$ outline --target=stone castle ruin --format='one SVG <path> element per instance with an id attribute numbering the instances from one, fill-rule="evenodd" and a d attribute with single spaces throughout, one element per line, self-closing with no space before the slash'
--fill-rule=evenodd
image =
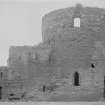
<path id="1" fill-rule="evenodd" d="M 104 92 L 105 62 L 105 9 L 92 7 L 84 7 L 78 3 L 75 7 L 66 8 L 53 11 L 43 16 L 42 21 L 42 36 L 43 42 L 36 46 L 11 46 L 9 50 L 8 69 L 7 78 L 2 80 L 3 84 L 2 88 L 6 92 L 2 92 L 0 87 L 0 93 L 4 94 L 4 99 L 11 99 L 16 96 L 16 94 L 20 93 L 21 99 L 41 101 L 43 100 L 46 101 L 84 101 L 82 100 L 89 101 L 93 101 L 100 100 L 103 96 Z"/>

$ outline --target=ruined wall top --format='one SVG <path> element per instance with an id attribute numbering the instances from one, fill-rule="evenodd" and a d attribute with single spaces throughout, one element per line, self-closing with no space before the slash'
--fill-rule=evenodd
<path id="1" fill-rule="evenodd" d="M 42 22 L 42 37 L 43 41 L 47 41 L 52 39 L 53 36 L 54 38 L 54 34 L 56 38 L 59 37 L 66 29 L 66 33 L 67 31 L 71 31 L 75 28 L 73 27 L 74 23 L 73 23 L 74 18 L 80 18 L 81 25 L 80 26 L 81 28 L 85 27 L 89 27 L 89 25 L 96 26 L 96 24 L 104 23 L 103 22 L 103 21 L 105 18 L 105 9 L 93 7 L 85 7 L 79 4 L 78 4 L 74 7 L 66 8 L 53 11 L 49 13 L 44 16 L 43 15 Z"/>
<path id="2" fill-rule="evenodd" d="M 22 63 L 27 64 L 28 59 L 30 56 L 33 60 L 37 60 L 44 61 L 48 59 L 48 56 L 51 50 L 51 49 L 50 45 L 49 47 L 47 43 L 40 43 L 36 46 L 11 46 L 9 49 L 9 57 L 7 63 L 8 61 L 8 66 L 10 67 L 16 63 L 18 64 L 20 61 L 21 65 Z"/>

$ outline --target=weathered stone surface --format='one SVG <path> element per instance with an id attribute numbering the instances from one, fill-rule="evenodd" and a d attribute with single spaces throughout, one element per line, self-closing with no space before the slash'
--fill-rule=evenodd
<path id="1" fill-rule="evenodd" d="M 56 96 L 54 94 L 63 96 L 64 94 L 72 96 L 72 91 L 74 95 L 75 96 L 79 96 L 84 97 L 84 93 L 86 96 L 86 92 L 88 92 L 90 98 L 90 93 L 93 97 L 96 94 L 98 94 L 102 96 L 102 90 L 104 85 L 103 78 L 104 80 L 105 70 L 105 29 L 104 31 L 105 25 L 105 11 L 104 9 L 88 7 L 84 7 L 80 5 L 78 5 L 75 7 L 67 8 L 54 11 L 45 15 L 42 20 L 42 32 L 43 42 L 36 46 L 12 46 L 9 51 L 9 55 L 8 64 L 10 73 L 10 80 L 21 80 L 25 81 L 23 86 L 26 90 L 27 92 L 27 96 L 25 97 L 35 98 L 39 98 L 34 100 L 47 100 L 47 99 L 50 95 L 51 97 Z M 74 18 L 80 18 L 80 27 L 76 27 L 73 25 L 74 21 Z M 75 85 L 76 80 L 75 74 L 77 71 L 78 77 L 79 86 Z M 95 91 L 99 90 L 99 94 L 98 92 Z M 39 94 L 40 97 L 36 97 L 39 95 L 38 94 Z M 12 75 L 13 78 L 11 78 Z M 53 97 L 52 100 L 54 99 Z"/>

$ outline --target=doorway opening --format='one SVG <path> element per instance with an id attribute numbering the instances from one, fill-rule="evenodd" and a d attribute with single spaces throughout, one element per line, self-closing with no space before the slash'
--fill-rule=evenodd
<path id="1" fill-rule="evenodd" d="M 104 78 L 104 91 L 103 96 L 105 99 L 105 75 Z"/>
<path id="2" fill-rule="evenodd" d="M 2 86 L 0 86 L 0 101 L 2 98 Z"/>
<path id="3" fill-rule="evenodd" d="M 80 86 L 79 74 L 80 73 L 76 72 L 74 74 L 74 86 Z"/>

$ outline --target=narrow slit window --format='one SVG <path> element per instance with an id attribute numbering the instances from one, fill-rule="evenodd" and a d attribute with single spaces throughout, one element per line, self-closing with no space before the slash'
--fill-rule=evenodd
<path id="1" fill-rule="evenodd" d="M 80 27 L 80 18 L 74 18 L 74 27 Z"/>
<path id="2" fill-rule="evenodd" d="M 79 81 L 80 83 L 79 78 L 79 74 L 80 73 L 76 72 L 74 74 L 74 86 L 80 86 Z"/>

